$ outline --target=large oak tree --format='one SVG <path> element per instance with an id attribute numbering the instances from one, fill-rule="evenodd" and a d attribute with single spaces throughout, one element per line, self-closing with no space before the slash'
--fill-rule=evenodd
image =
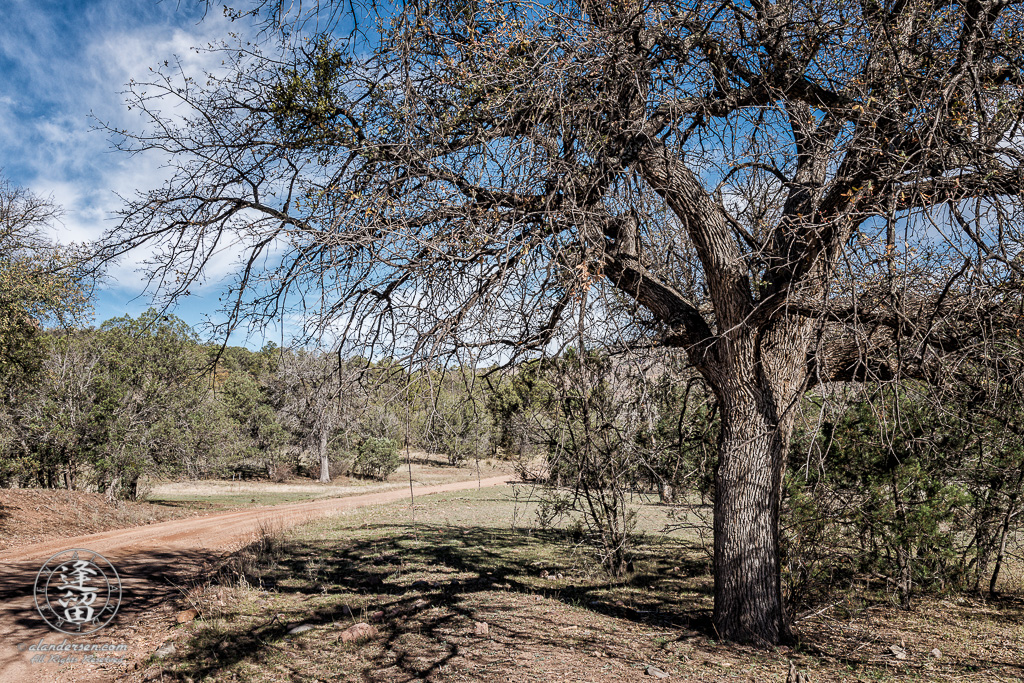
<path id="1" fill-rule="evenodd" d="M 553 349 L 584 313 L 593 337 L 682 348 L 713 390 L 722 416 L 714 514 L 715 627 L 722 638 L 777 643 L 789 633 L 779 573 L 779 493 L 797 403 L 817 383 L 912 377 L 940 383 L 955 380 L 959 357 L 992 355 L 993 334 L 1016 325 L 1020 287 L 1024 11 L 1013 0 L 725 0 L 717 2 L 670 0 L 467 0 L 453 3 L 418 2 L 323 24 L 295 23 L 278 42 L 224 48 L 225 69 L 215 74 L 182 74 L 172 65 L 130 91 L 131 104 L 151 117 L 145 131 L 119 131 L 122 148 L 168 152 L 177 172 L 166 186 L 138 196 L 105 241 L 111 257 L 145 244 L 160 245 L 154 271 L 171 297 L 189 290 L 216 251 L 229 246 L 242 255 L 228 305 L 228 327 L 300 310 L 310 335 L 330 332 L 373 358 L 388 354 L 422 358 L 471 348 L 476 357 Z"/>

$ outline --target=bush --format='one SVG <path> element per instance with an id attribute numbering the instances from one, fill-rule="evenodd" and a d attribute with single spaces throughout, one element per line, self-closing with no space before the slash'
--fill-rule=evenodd
<path id="1" fill-rule="evenodd" d="M 997 522 L 984 527 L 985 521 L 1006 519 L 997 476 L 1001 462 L 1012 463 L 1011 473 L 1019 461 L 1008 448 L 1016 438 L 1002 439 L 996 427 L 987 432 L 981 420 L 959 421 L 968 409 L 957 410 L 952 404 L 937 409 L 923 393 L 910 392 L 907 386 L 851 396 L 849 404 L 836 402 L 826 410 L 812 403 L 820 414 L 796 432 L 783 501 L 783 578 L 789 589 L 788 603 L 808 607 L 823 601 L 834 585 L 867 576 L 883 579 L 903 607 L 910 607 L 913 593 L 920 590 L 963 590 L 990 580 L 988 560 L 997 555 Z"/>
<path id="2" fill-rule="evenodd" d="M 398 451 L 398 445 L 395 440 L 387 438 L 368 437 L 359 446 L 354 468 L 357 474 L 374 478 L 380 480 L 384 480 L 398 469 L 401 461 Z"/>

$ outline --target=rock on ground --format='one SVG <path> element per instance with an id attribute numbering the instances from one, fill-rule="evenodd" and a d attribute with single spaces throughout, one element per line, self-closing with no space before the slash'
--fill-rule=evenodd
<path id="1" fill-rule="evenodd" d="M 343 642 L 356 642 L 374 637 L 379 633 L 376 628 L 367 623 L 362 622 L 346 629 L 341 634 L 341 638 Z"/>
<path id="2" fill-rule="evenodd" d="M 177 613 L 175 619 L 177 624 L 189 623 L 198 617 L 199 613 L 197 609 L 187 609 Z"/>
<path id="3" fill-rule="evenodd" d="M 154 654 L 157 658 L 162 659 L 176 653 L 176 646 L 172 643 L 166 643 L 156 650 Z"/>

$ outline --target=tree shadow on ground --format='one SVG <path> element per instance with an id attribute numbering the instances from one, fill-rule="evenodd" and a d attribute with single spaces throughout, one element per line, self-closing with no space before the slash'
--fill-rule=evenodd
<path id="1" fill-rule="evenodd" d="M 204 501 L 180 501 L 156 498 L 152 498 L 145 501 L 148 504 L 156 506 L 179 509 L 200 509 L 204 510 L 211 509 L 220 509 L 220 506 L 210 502 Z"/>
<path id="2" fill-rule="evenodd" d="M 638 570 L 620 579 L 589 578 L 582 582 L 538 580 L 543 570 L 551 574 L 572 570 L 556 559 L 540 560 L 527 549 L 551 546 L 566 548 L 574 545 L 571 535 L 555 530 L 533 531 L 529 534 L 492 528 L 440 529 L 436 526 L 419 524 L 394 525 L 380 524 L 364 527 L 375 536 L 330 549 L 331 564 L 323 570 L 321 581 L 349 591 L 371 591 L 381 594 L 400 596 L 414 590 L 401 579 L 403 568 L 473 576 L 451 579 L 441 586 L 450 595 L 499 589 L 540 595 L 572 605 L 638 621 L 658 620 L 668 625 L 691 628 L 693 604 L 666 590 L 666 577 L 696 577 L 706 573 L 706 564 L 681 553 L 692 549 L 680 544 L 671 557 L 654 557 L 644 552 L 636 564 Z M 277 563 L 278 568 L 260 576 L 266 588 L 283 592 L 308 592 L 309 588 L 282 584 L 282 580 L 302 575 L 311 554 L 321 552 L 319 548 L 297 546 Z M 645 592 L 630 609 L 606 604 L 599 598 L 601 593 L 613 587 L 641 589 Z M 710 594 L 708 587 L 690 587 L 690 592 Z"/>
<path id="3" fill-rule="evenodd" d="M 910 659 L 901 666 L 924 677 L 937 671 L 952 677 L 990 670 L 1020 676 L 1024 669 L 1011 658 L 973 649 L 959 657 L 945 651 L 940 661 L 926 658 L 935 640 L 925 629 L 913 636 L 902 617 L 878 624 L 868 635 L 805 624 L 798 648 L 774 655 L 738 646 L 716 649 L 710 609 L 712 587 L 707 560 L 699 548 L 668 537 L 650 537 L 638 547 L 635 573 L 613 580 L 591 569 L 597 561 L 579 549 L 579 538 L 560 530 L 520 532 L 489 527 L 380 523 L 351 529 L 351 538 L 336 540 L 273 541 L 277 546 L 258 548 L 257 561 L 241 562 L 223 575 L 277 594 L 255 593 L 258 606 L 233 604 L 225 622 L 200 626 L 168 661 L 166 674 L 195 680 L 256 670 L 297 681 L 357 676 L 374 681 L 450 677 L 453 667 L 466 680 L 521 679 L 531 662 L 566 660 L 579 663 L 581 654 L 599 652 L 632 670 L 672 647 L 702 651 L 697 657 L 724 661 L 723 666 L 744 666 L 766 656 L 783 664 L 788 656 L 810 665 L 875 675 L 889 671 L 883 648 L 906 634 Z M 1022 617 L 1024 601 L 1009 598 L 984 605 L 984 619 L 1009 624 Z M 362 620 L 376 625 L 380 634 L 361 644 L 341 642 L 342 631 Z M 912 622 L 924 626 L 942 618 L 939 605 Z M 490 623 L 490 636 L 474 637 L 476 621 Z M 288 633 L 300 623 L 314 628 L 308 635 Z M 335 659 L 340 668 L 323 670 L 323 660 Z M 592 664 L 585 677 L 600 676 L 601 666 Z M 552 600 L 562 603 L 568 609 L 550 609 Z"/>
<path id="4" fill-rule="evenodd" d="M 203 568 L 211 566 L 222 556 L 218 553 L 207 551 L 185 552 L 181 551 L 171 552 L 152 551 L 140 556 L 123 557 L 111 554 L 106 558 L 116 570 L 118 578 L 109 577 L 111 582 L 119 584 L 121 592 L 117 611 L 109 626 L 128 624 L 143 619 L 159 606 L 179 597 L 183 586 Z M 12 625 L 40 636 L 61 635 L 47 626 L 35 607 L 36 579 L 47 556 L 35 560 L 4 563 L 0 568 L 0 604 L 22 606 L 9 618 Z M 41 589 L 46 590 L 44 576 Z"/>
<path id="5" fill-rule="evenodd" d="M 434 457 L 419 455 L 411 455 L 408 460 L 413 464 L 429 467 L 444 468 L 452 468 L 456 469 L 465 467 L 469 461 L 464 460 L 458 463 L 452 463 L 444 455 L 438 455 Z M 404 452 L 400 453 L 402 464 L 406 464 L 406 458 Z"/>
<path id="6" fill-rule="evenodd" d="M 178 675 L 200 680 L 245 660 L 259 660 L 280 646 L 296 623 L 324 626 L 354 621 L 348 603 L 365 603 L 354 617 L 373 622 L 382 630 L 374 666 L 380 670 L 396 668 L 406 676 L 424 677 L 444 666 L 461 651 L 451 634 L 475 619 L 474 596 L 512 594 L 504 597 L 521 602 L 529 596 L 538 596 L 613 618 L 674 631 L 682 638 L 712 634 L 708 606 L 709 584 L 692 580 L 706 575 L 706 562 L 695 560 L 693 549 L 681 543 L 640 553 L 634 574 L 614 580 L 595 572 L 583 577 L 565 561 L 574 545 L 566 533 L 548 530 L 525 533 L 481 527 L 459 528 L 420 524 L 362 526 L 359 538 L 344 542 L 289 542 L 275 552 L 273 561 L 245 571 L 245 582 L 289 597 L 284 603 L 303 603 L 327 592 L 340 597 L 326 606 L 287 614 L 275 614 L 239 632 L 209 629 L 197 631 L 177 663 Z M 540 616 L 531 618 L 529 628 L 503 632 L 517 647 L 561 649 L 566 643 L 553 625 Z M 407 633 L 401 624 L 413 618 L 417 637 L 425 642 L 414 657 L 396 642 Z M 598 635 L 576 640 L 577 646 L 601 647 Z M 247 564 L 243 561 L 234 570 L 237 574 Z M 616 601 L 609 592 L 625 597 Z M 557 548 L 553 556 L 543 551 Z M 555 580 L 560 572 L 569 576 Z"/>

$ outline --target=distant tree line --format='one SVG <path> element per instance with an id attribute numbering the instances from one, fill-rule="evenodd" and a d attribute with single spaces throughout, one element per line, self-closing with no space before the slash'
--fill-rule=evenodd
<path id="1" fill-rule="evenodd" d="M 145 483 L 155 477 L 184 478 L 255 476 L 279 479 L 305 475 L 326 483 L 339 474 L 385 479 L 400 465 L 399 448 L 424 449 L 445 455 L 452 466 L 495 453 L 490 447 L 490 422 L 481 382 L 472 387 L 477 373 L 431 371 L 412 374 L 389 362 L 339 358 L 337 354 L 311 349 L 279 349 L 271 343 L 259 351 L 201 343 L 192 329 L 177 317 L 152 309 L 139 316 L 110 319 L 97 328 L 75 328 L 34 331 L 15 371 L 8 373 L 0 414 L 0 485 L 99 490 L 112 498 L 139 498 Z"/>
<path id="2" fill-rule="evenodd" d="M 495 452 L 490 446 L 490 422 L 477 372 L 433 370 L 412 374 L 392 361 L 342 357 L 319 348 L 277 349 L 272 343 L 259 351 L 203 343 L 185 321 L 153 309 L 135 318 L 127 316 L 107 320 L 97 328 L 85 327 L 98 270 L 87 246 L 54 244 L 49 235 L 62 210 L 52 202 L 8 181 L 0 173 L 0 485 L 99 490 L 113 499 L 139 497 L 146 482 L 154 477 L 269 476 L 311 476 L 326 482 L 339 473 L 384 479 L 398 468 L 400 446 L 441 452 L 453 466 Z"/>

